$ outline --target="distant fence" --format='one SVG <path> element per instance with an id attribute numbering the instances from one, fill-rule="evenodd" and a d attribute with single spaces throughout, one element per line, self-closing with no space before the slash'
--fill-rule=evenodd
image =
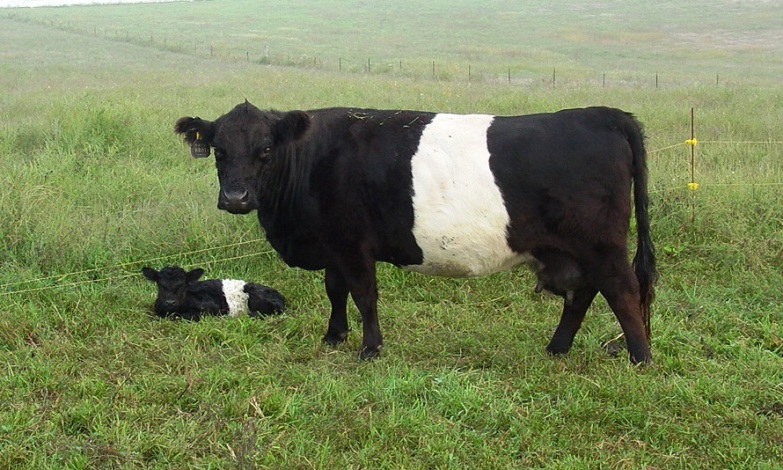
<path id="1" fill-rule="evenodd" d="M 11 20 L 45 26 L 80 35 L 88 35 L 176 53 L 234 61 L 243 61 L 256 64 L 330 71 L 379 75 L 397 75 L 417 79 L 431 79 L 439 81 L 477 83 L 504 83 L 516 85 L 540 85 L 553 87 L 571 85 L 587 85 L 604 87 L 631 86 L 660 88 L 668 85 L 681 86 L 683 82 L 656 73 L 636 74 L 632 75 L 626 72 L 603 73 L 590 77 L 569 75 L 558 71 L 556 65 L 544 70 L 537 64 L 517 64 L 504 66 L 497 64 L 472 64 L 462 61 L 391 58 L 380 59 L 369 57 L 365 59 L 347 58 L 337 56 L 327 58 L 304 54 L 270 53 L 269 45 L 265 45 L 254 50 L 203 43 L 196 40 L 189 42 L 148 33 L 144 34 L 118 28 L 94 27 L 90 28 L 61 21 L 32 19 L 10 10 L 0 13 Z M 713 75 L 703 74 L 700 79 L 691 79 L 689 83 L 720 85 L 725 81 L 718 73 Z"/>

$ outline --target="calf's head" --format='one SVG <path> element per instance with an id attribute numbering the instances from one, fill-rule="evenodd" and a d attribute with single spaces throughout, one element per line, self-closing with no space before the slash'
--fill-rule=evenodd
<path id="1" fill-rule="evenodd" d="M 190 145 L 192 157 L 207 158 L 213 148 L 220 187 L 218 202 L 218 208 L 234 214 L 245 214 L 259 208 L 259 186 L 266 181 L 276 181 L 280 178 L 264 178 L 262 174 L 282 167 L 269 164 L 275 159 L 286 158 L 286 154 L 281 149 L 299 139 L 310 126 L 310 116 L 304 112 L 294 111 L 286 113 L 263 111 L 246 101 L 214 121 L 208 121 L 195 117 L 182 117 L 176 122 L 174 132 L 183 136 L 185 142 Z"/>
<path id="2" fill-rule="evenodd" d="M 177 266 L 170 266 L 164 268 L 159 271 L 148 267 L 143 267 L 141 271 L 144 276 L 157 284 L 158 292 L 154 307 L 156 314 L 163 316 L 168 314 L 179 313 L 179 309 L 182 307 L 186 300 L 188 292 L 188 286 L 196 282 L 204 273 L 203 269 L 198 268 L 187 272 L 183 269 Z"/>

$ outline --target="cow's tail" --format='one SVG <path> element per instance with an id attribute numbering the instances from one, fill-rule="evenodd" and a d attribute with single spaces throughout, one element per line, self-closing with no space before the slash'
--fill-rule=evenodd
<path id="1" fill-rule="evenodd" d="M 647 338 L 650 339 L 650 325 L 651 313 L 650 306 L 654 298 L 654 285 L 658 277 L 654 249 L 650 234 L 650 227 L 648 215 L 648 191 L 647 186 L 648 176 L 643 127 L 636 119 L 631 116 L 626 134 L 633 153 L 633 189 L 637 239 L 637 250 L 633 260 L 633 266 L 640 290 L 640 307 Z"/>

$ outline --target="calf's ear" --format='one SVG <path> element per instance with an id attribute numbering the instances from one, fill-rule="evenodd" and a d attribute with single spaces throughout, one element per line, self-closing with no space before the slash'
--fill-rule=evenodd
<path id="1" fill-rule="evenodd" d="M 275 130 L 275 137 L 276 143 L 285 143 L 292 142 L 301 138 L 310 126 L 311 122 L 310 116 L 305 111 L 291 111 L 284 114 L 280 120 L 276 123 Z"/>
<path id="2" fill-rule="evenodd" d="M 186 273 L 186 279 L 188 283 L 191 283 L 196 281 L 203 275 L 204 271 L 204 270 L 200 268 L 196 268 Z"/>
<path id="3" fill-rule="evenodd" d="M 144 267 L 140 270 L 144 277 L 151 281 L 156 282 L 157 282 L 158 278 L 158 272 L 155 270 L 151 268 L 147 267 Z"/>
<path id="4" fill-rule="evenodd" d="M 210 144 L 214 136 L 213 122 L 204 120 L 197 117 L 182 117 L 175 123 L 174 132 L 183 136 L 184 141 L 190 145 L 191 149 L 191 155 L 195 158 L 205 158 L 210 156 Z"/>

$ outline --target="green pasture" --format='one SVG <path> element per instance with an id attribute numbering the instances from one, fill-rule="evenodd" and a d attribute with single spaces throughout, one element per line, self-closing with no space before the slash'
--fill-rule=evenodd
<path id="1" fill-rule="evenodd" d="M 354 2 L 208 2 L 0 10 L 0 447 L 0 469 L 267 468 L 706 468 L 781 468 L 783 460 L 783 214 L 783 93 L 779 15 L 773 2 L 605 2 L 576 7 L 556 2 Z M 559 319 L 560 301 L 533 293 L 535 278 L 524 269 L 473 280 L 434 278 L 379 265 L 380 317 L 386 345 L 381 359 L 359 362 L 360 326 L 353 311 L 350 340 L 336 349 L 321 344 L 329 310 L 320 273 L 286 268 L 264 240 L 254 216 L 234 216 L 216 210 L 217 184 L 212 162 L 193 159 L 171 129 L 181 115 L 215 118 L 246 98 L 262 108 L 303 109 L 344 105 L 472 113 L 519 114 L 598 104 L 620 107 L 636 114 L 646 127 L 650 173 L 651 221 L 661 275 L 652 318 L 654 365 L 631 367 L 625 351 L 611 357 L 603 345 L 621 332 L 605 302 L 597 300 L 567 357 L 549 357 L 543 350 Z M 191 323 L 158 320 L 150 314 L 155 288 L 138 273 L 142 265 L 204 267 L 208 276 L 242 278 L 274 286 L 288 298 L 288 312 L 266 320 L 217 318 Z M 691 107 L 696 118 L 695 192 L 686 187 L 691 180 Z M 444 67 L 433 77 L 427 68 L 433 60 Z"/>
<path id="2" fill-rule="evenodd" d="M 219 1 L 174 2 L 159 4 L 5 9 L 0 15 L 25 22 L 85 35 L 215 59 L 425 79 L 532 84 L 555 81 L 564 84 L 628 84 L 655 86 L 657 74 L 660 86 L 749 82 L 780 82 L 783 65 L 783 36 L 778 2 L 744 2 L 703 0 L 647 2 L 639 0 L 586 1 L 548 0 L 478 2 L 470 0 L 397 1 L 393 2 L 322 0 L 314 2 L 278 0 L 235 0 Z"/>

